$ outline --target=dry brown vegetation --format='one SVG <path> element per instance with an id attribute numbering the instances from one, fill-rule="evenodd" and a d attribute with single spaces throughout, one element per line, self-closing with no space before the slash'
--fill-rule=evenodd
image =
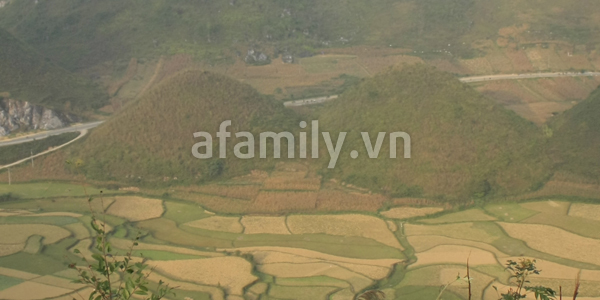
<path id="1" fill-rule="evenodd" d="M 244 233 L 247 234 L 292 234 L 287 230 L 285 217 L 254 216 L 247 215 L 248 216 L 243 216 L 240 222 L 244 227 Z"/>
<path id="2" fill-rule="evenodd" d="M 600 265 L 600 258 L 595 251 L 589 249 L 600 249 L 600 240 L 583 237 L 552 226 L 533 224 L 523 224 L 499 223 L 502 227 L 510 236 L 527 242 L 527 246 L 539 251 L 568 259 Z"/>
<path id="3" fill-rule="evenodd" d="M 532 202 L 519 204 L 524 208 L 544 213 L 553 214 L 557 214 L 565 216 L 568 214 L 569 208 L 571 204 L 570 202 L 558 201 L 548 200 L 546 201 Z"/>
<path id="4" fill-rule="evenodd" d="M 1 267 L 0 268 L 0 275 L 17 278 L 25 280 L 28 280 L 36 278 L 40 276 L 40 275 L 22 271 L 18 270 Z"/>
<path id="5" fill-rule="evenodd" d="M 488 54 L 487 59 L 490 64 L 495 72 L 504 73 L 512 73 L 514 68 L 510 59 L 504 55 L 504 53 L 499 51 L 495 51 L 495 52 Z"/>
<path id="6" fill-rule="evenodd" d="M 485 213 L 479 209 L 470 209 L 467 210 L 446 214 L 442 216 L 435 218 L 420 220 L 420 222 L 431 224 L 453 223 L 464 222 L 490 221 L 496 220 L 496 218 L 489 215 Z"/>
<path id="7" fill-rule="evenodd" d="M 387 220 L 386 223 L 387 224 L 389 229 L 391 230 L 389 231 L 395 232 L 399 229 L 398 228 L 396 224 L 392 221 Z"/>
<path id="8" fill-rule="evenodd" d="M 577 203 L 573 203 L 570 207 L 568 214 L 569 216 L 585 218 L 587 219 L 600 221 L 600 205 L 587 204 Z"/>
<path id="9" fill-rule="evenodd" d="M 0 256 L 8 256 L 19 252 L 23 250 L 25 246 L 25 243 L 19 243 L 15 244 L 0 244 Z"/>
<path id="10" fill-rule="evenodd" d="M 410 268 L 416 268 L 424 265 L 447 264 L 465 264 L 466 260 L 468 256 L 470 265 L 474 266 L 481 265 L 496 265 L 498 262 L 494 254 L 490 252 L 476 248 L 456 245 L 440 245 L 424 252 L 417 253 L 417 262 L 411 265 Z"/>
<path id="11" fill-rule="evenodd" d="M 295 190 L 299 191 L 303 190 L 308 191 L 318 191 L 321 186 L 321 178 L 296 178 L 292 176 L 276 176 L 268 178 L 264 182 L 264 189 L 271 190 Z"/>
<path id="12" fill-rule="evenodd" d="M 318 193 L 316 207 L 320 211 L 369 211 L 374 212 L 381 208 L 387 199 L 381 195 L 373 195 L 356 193 L 352 193 L 330 190 L 323 190 Z"/>
<path id="13" fill-rule="evenodd" d="M 366 259 L 350 258 L 332 255 L 310 250 L 298 248 L 279 247 L 269 246 L 264 246 L 262 247 L 247 247 L 228 249 L 219 249 L 217 250 L 236 251 L 240 251 L 244 253 L 251 253 L 255 255 L 260 255 L 265 259 L 270 259 L 268 255 L 276 255 L 276 253 L 282 253 L 291 254 L 297 257 L 303 257 L 303 260 L 308 259 L 316 259 L 324 261 L 343 262 L 354 264 L 372 265 L 373 266 L 389 267 L 401 261 L 397 259 Z M 266 252 L 266 254 L 260 254 Z"/>
<path id="14" fill-rule="evenodd" d="M 162 200 L 145 198 L 133 196 L 129 197 L 121 196 L 117 196 L 113 204 L 109 206 L 107 213 L 116 216 L 121 217 L 134 222 L 156 218 L 159 218 L 164 212 L 164 208 L 162 202 Z"/>
<path id="15" fill-rule="evenodd" d="M 200 285 L 200 284 L 183 281 L 177 281 L 154 272 L 147 278 L 151 281 L 157 283 L 160 281 L 164 282 L 168 282 L 174 286 L 177 286 L 179 290 L 204 292 L 209 294 L 212 300 L 225 300 L 225 296 L 223 290 L 218 287 L 212 286 Z M 67 300 L 73 300 L 71 299 L 64 299 Z M 183 299 L 186 300 L 186 298 Z"/>
<path id="16" fill-rule="evenodd" d="M 407 206 L 424 207 L 422 206 L 431 207 L 445 207 L 445 209 L 447 209 L 451 208 L 451 204 L 443 203 L 428 199 L 424 198 L 395 198 L 391 200 L 390 204 L 394 206 Z"/>
<path id="17" fill-rule="evenodd" d="M 282 263 L 304 264 L 313 263 L 327 263 L 339 266 L 368 277 L 375 280 L 381 279 L 387 276 L 391 270 L 389 265 L 387 266 L 369 265 L 370 260 L 352 259 L 348 259 L 341 257 L 331 256 L 328 260 L 296 254 L 293 254 L 275 251 L 251 251 L 255 260 L 262 265 Z"/>
<path id="18" fill-rule="evenodd" d="M 216 212 L 228 213 L 241 214 L 249 212 L 249 208 L 252 206 L 252 202 L 246 200 L 227 198 L 222 197 L 218 196 L 207 195 L 189 192 L 177 192 L 173 194 L 176 196 L 176 197 L 202 205 L 205 209 Z"/>
<path id="19" fill-rule="evenodd" d="M 309 211 L 314 210 L 316 207 L 317 198 L 318 194 L 315 192 L 277 192 L 261 191 L 258 196 L 253 202 L 249 212 L 264 213 L 296 212 Z"/>
<path id="20" fill-rule="evenodd" d="M 71 280 L 54 276 L 50 275 L 46 275 L 30 280 L 34 282 L 35 282 L 49 285 L 68 289 L 76 290 L 85 287 L 83 284 L 73 283 Z"/>
<path id="21" fill-rule="evenodd" d="M 88 238 L 90 237 L 90 233 L 86 227 L 81 223 L 72 223 L 74 224 L 70 224 L 63 226 L 63 227 L 73 233 L 73 237 L 77 239 L 83 239 Z"/>
<path id="22" fill-rule="evenodd" d="M 186 248 L 166 245 L 150 244 L 148 243 L 138 242 L 138 245 L 136 246 L 136 250 L 154 250 L 165 251 L 175 253 L 194 255 L 212 257 L 225 256 L 221 253 L 204 251 L 200 251 Z M 132 245 L 130 240 L 115 238 L 111 238 L 110 241 L 113 246 L 122 249 L 127 249 Z"/>
<path id="23" fill-rule="evenodd" d="M 461 64 L 465 66 L 470 70 L 470 74 L 493 74 L 493 69 L 492 65 L 488 62 L 486 58 L 476 58 L 472 59 L 466 60 L 461 60 Z"/>
<path id="24" fill-rule="evenodd" d="M 500 251 L 492 245 L 481 242 L 472 241 L 461 239 L 451 238 L 443 236 L 429 235 L 424 235 L 422 236 L 409 236 L 407 239 L 416 252 L 424 252 L 441 245 L 453 245 L 466 246 L 476 248 L 487 251 L 493 253 L 497 257 L 504 257 L 508 256 L 508 255 Z"/>
<path id="25" fill-rule="evenodd" d="M 301 264 L 289 263 L 276 263 L 272 264 L 258 265 L 259 271 L 278 277 L 285 278 L 298 278 L 303 277 L 326 276 L 346 281 L 352 285 L 355 291 L 361 290 L 371 285 L 373 281 L 366 277 L 341 267 L 329 264 L 330 263 L 305 263 Z"/>
<path id="26" fill-rule="evenodd" d="M 587 78 L 542 78 L 540 79 L 532 79 L 512 81 L 492 81 L 477 84 L 476 89 L 485 95 L 497 101 L 497 102 L 514 111 L 521 116 L 539 125 L 543 124 L 548 120 L 556 113 L 562 112 L 567 110 L 574 106 L 577 102 L 586 98 L 597 87 L 597 83 L 591 84 L 595 79 Z"/>
<path id="27" fill-rule="evenodd" d="M 243 295 L 243 288 L 253 282 L 258 278 L 251 274 L 252 266 L 249 262 L 242 258 L 236 257 L 216 257 L 214 258 L 188 260 L 162 261 L 152 261 L 148 263 L 152 266 L 156 267 L 156 271 L 179 280 L 215 286 L 221 286 L 229 293 L 235 295 Z"/>
<path id="28" fill-rule="evenodd" d="M 255 198 L 258 194 L 260 190 L 260 186 L 256 185 L 226 185 L 211 184 L 207 185 L 193 186 L 185 187 L 181 187 L 177 189 L 203 193 L 224 197 L 240 199 L 251 200 Z"/>
<path id="29" fill-rule="evenodd" d="M 28 281 L 19 284 L 0 291 L 0 298 L 5 299 L 41 299 L 52 298 L 70 293 L 72 290 L 40 283 Z"/>
<path id="30" fill-rule="evenodd" d="M 2 243 L 7 244 L 24 244 L 31 235 L 39 235 L 44 237 L 43 242 L 44 245 L 52 244 L 70 236 L 70 232 L 60 227 L 52 225 L 34 224 L 2 224 L 0 227 L 0 235 L 2 238 Z"/>
<path id="31" fill-rule="evenodd" d="M 424 216 L 437 213 L 442 211 L 445 209 L 438 207 L 427 207 L 423 208 L 403 207 L 394 207 L 387 211 L 380 212 L 380 214 L 388 218 L 397 219 L 405 219 Z"/>
<path id="32" fill-rule="evenodd" d="M 498 238 L 481 229 L 473 227 L 474 223 L 455 223 L 457 224 L 426 225 L 404 224 L 404 228 L 406 236 L 416 236 L 420 235 L 431 236 L 445 236 L 451 238 L 490 243 L 496 240 Z"/>
<path id="33" fill-rule="evenodd" d="M 211 217 L 206 218 L 186 223 L 184 225 L 188 226 L 207 230 L 228 232 L 235 233 L 242 233 L 244 229 L 240 222 L 240 218 L 238 217 L 211 216 Z"/>
<path id="34" fill-rule="evenodd" d="M 293 263 L 297 264 L 304 263 L 312 263 L 323 262 L 323 260 L 318 259 L 300 255 L 287 253 L 283 252 L 262 250 L 254 250 L 248 252 L 253 254 L 253 256 L 257 263 L 262 264 L 287 263 Z"/>
<path id="35" fill-rule="evenodd" d="M 388 228 L 386 222 L 375 217 L 363 215 L 354 214 L 352 215 L 292 215 L 287 218 L 287 223 L 290 230 L 293 234 L 318 233 L 323 233 L 332 235 L 347 236 L 358 236 L 372 239 L 386 245 L 400 249 L 403 249 L 393 234 Z"/>

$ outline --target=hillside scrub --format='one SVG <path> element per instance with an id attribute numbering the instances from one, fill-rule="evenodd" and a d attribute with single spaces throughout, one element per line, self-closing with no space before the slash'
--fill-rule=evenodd
<path id="1" fill-rule="evenodd" d="M 338 100 L 328 103 L 317 113 L 323 131 L 330 131 L 334 139 L 342 132 L 349 132 L 335 169 L 324 172 L 325 177 L 334 177 L 355 185 L 397 197 L 432 196 L 444 195 L 447 199 L 467 197 L 476 198 L 528 191 L 550 171 L 551 162 L 542 155 L 546 142 L 541 131 L 536 126 L 479 94 L 470 87 L 461 83 L 452 76 L 423 65 L 406 66 L 401 70 L 392 70 L 363 81 L 340 96 Z M 390 143 L 389 132 L 403 131 L 411 135 L 412 156 L 409 160 L 402 158 L 402 139 L 397 140 L 398 158 L 390 159 Z M 384 138 L 378 158 L 369 159 L 360 132 L 369 132 L 373 146 L 378 132 L 388 133 Z M 351 159 L 349 153 L 352 149 L 359 152 L 358 159 Z"/>
<path id="2" fill-rule="evenodd" d="M 0 71 L 0 92 L 8 92 L 11 98 L 21 101 L 26 101 L 46 107 L 73 113 L 80 113 L 103 107 L 108 101 L 108 95 L 90 80 L 70 72 L 66 70 L 44 57 L 33 48 L 23 43 L 3 29 L 0 29 Z"/>
<path id="3" fill-rule="evenodd" d="M 116 179 L 133 183 L 152 182 L 156 183 L 165 182 L 187 183 L 211 180 L 246 174 L 257 168 L 269 169 L 274 167 L 274 159 L 238 159 L 234 157 L 233 146 L 246 139 L 233 136 L 227 140 L 227 159 L 219 159 L 219 140 L 215 135 L 222 121 L 232 120 L 232 125 L 227 129 L 233 133 L 247 131 L 258 137 L 258 132 L 271 131 L 293 131 L 297 126 L 297 118 L 294 113 L 284 108 L 282 104 L 261 95 L 249 86 L 224 76 L 200 71 L 184 71 L 163 82 L 136 102 L 93 131 L 80 147 L 68 149 L 72 160 L 81 162 L 81 171 L 91 178 L 98 180 Z M 209 132 L 213 137 L 213 159 L 196 159 L 191 152 L 192 146 L 204 139 L 200 138 L 195 139 L 193 134 L 200 131 Z M 269 154 L 274 147 L 269 144 Z M 254 153 L 258 153 L 258 141 Z M 287 147 L 283 142 L 282 149 Z"/>

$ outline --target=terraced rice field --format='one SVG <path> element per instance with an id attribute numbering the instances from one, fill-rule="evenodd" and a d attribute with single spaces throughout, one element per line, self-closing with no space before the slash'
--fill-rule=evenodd
<path id="1" fill-rule="evenodd" d="M 579 274 L 582 282 L 581 299 L 597 299 L 600 295 L 600 261 L 593 249 L 600 249 L 600 234 L 596 232 L 600 225 L 598 205 L 549 200 L 524 203 L 498 203 L 460 211 L 448 211 L 435 207 L 394 207 L 381 212 L 332 214 L 321 211 L 313 215 L 304 204 L 300 205 L 301 214 L 274 209 L 272 214 L 234 214 L 212 213 L 193 199 L 150 199 L 140 194 L 106 196 L 104 207 L 91 203 L 98 216 L 105 209 L 107 228 L 111 233 L 110 242 L 118 255 L 124 254 L 139 233 L 141 238 L 133 253 L 135 257 L 145 257 L 155 271 L 149 278 L 152 284 L 162 280 L 178 286 L 177 299 L 328 299 L 351 300 L 359 293 L 379 283 L 388 299 L 436 299 L 440 286 L 453 282 L 444 293 L 444 299 L 467 299 L 466 281 L 455 281 L 457 274 L 465 277 L 467 258 L 471 267 L 474 299 L 497 299 L 493 284 L 502 291 L 510 285 L 508 274 L 503 268 L 506 261 L 525 257 L 537 260 L 541 274 L 531 279 L 533 283 L 572 291 L 575 277 Z M 0 299 L 69 299 L 91 293 L 88 287 L 70 282 L 77 276 L 66 265 L 76 261 L 75 248 L 88 258 L 94 253 L 89 208 L 86 200 L 76 195 L 52 199 L 31 193 L 31 199 L 0 203 Z M 298 199 L 311 201 L 314 210 L 317 197 L 313 191 L 257 191 L 255 187 L 236 188 L 230 193 L 223 189 L 224 185 L 213 185 L 198 190 L 227 199 L 250 202 L 246 195 L 255 194 L 266 207 L 281 198 L 285 206 Z M 340 191 L 323 193 L 341 198 Z M 380 200 L 375 196 L 361 196 L 365 199 Z M 359 199 L 354 194 L 347 199 Z"/>

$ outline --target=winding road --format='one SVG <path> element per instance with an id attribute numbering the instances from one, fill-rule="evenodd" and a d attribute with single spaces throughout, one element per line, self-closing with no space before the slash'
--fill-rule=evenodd
<path id="1" fill-rule="evenodd" d="M 46 138 L 50 136 L 57 135 L 70 132 L 80 132 L 80 135 L 74 139 L 64 144 L 51 148 L 47 150 L 34 155 L 4 166 L 0 166 L 0 170 L 6 169 L 20 164 L 28 161 L 34 158 L 45 155 L 60 149 L 76 141 L 85 136 L 88 132 L 88 130 L 97 127 L 105 121 L 95 121 L 97 122 L 86 123 L 58 129 L 41 132 L 30 135 L 7 140 L 3 141 L 0 141 L 0 147 L 19 144 L 41 139 Z"/>
<path id="2" fill-rule="evenodd" d="M 460 82 L 467 83 L 472 83 L 489 81 L 506 80 L 532 79 L 541 78 L 573 77 L 587 77 L 600 76 L 600 72 L 551 72 L 547 73 L 536 73 L 514 74 L 484 75 L 458 78 Z M 330 101 L 338 98 L 338 95 L 331 95 L 333 96 L 311 98 L 291 101 L 284 102 L 284 106 L 289 107 L 312 105 L 318 104 Z"/>
<path id="3" fill-rule="evenodd" d="M 41 139 L 46 138 L 50 136 L 57 135 L 70 132 L 76 132 L 91 129 L 97 127 L 105 121 L 95 121 L 97 122 L 86 123 L 58 129 L 45 131 L 25 136 L 4 140 L 0 140 L 0 147 L 5 146 L 14 145 Z"/>

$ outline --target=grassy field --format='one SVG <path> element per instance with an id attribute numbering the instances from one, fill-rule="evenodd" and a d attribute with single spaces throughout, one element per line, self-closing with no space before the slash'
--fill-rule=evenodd
<path id="1" fill-rule="evenodd" d="M 415 216 L 419 211 L 408 211 L 411 218 L 406 221 L 391 221 L 386 217 L 346 214 L 290 215 L 270 216 L 213 214 L 192 201 L 164 198 L 160 214 L 149 213 L 147 218 L 126 219 L 107 215 L 107 221 L 115 231 L 110 243 L 122 253 L 132 243 L 128 240 L 139 231 L 143 237 L 133 256 L 145 257 L 156 270 L 150 281 L 165 280 L 181 287 L 176 294 L 197 299 L 220 299 L 224 296 L 275 299 L 349 299 L 362 290 L 385 281 L 385 292 L 389 299 L 436 299 L 440 286 L 454 281 L 456 274 L 466 275 L 466 259 L 470 260 L 474 296 L 487 297 L 492 284 L 508 284 L 508 273 L 502 268 L 506 260 L 524 256 L 538 259 L 543 272 L 531 281 L 555 288 L 561 284 L 566 291 L 572 289 L 573 275 L 582 270 L 582 293 L 587 297 L 599 297 L 600 293 L 594 286 L 600 283 L 600 261 L 588 250 L 600 244 L 600 236 L 594 233 L 598 220 L 581 213 L 581 209 L 568 210 L 583 204 L 553 201 L 490 204 L 478 209 L 438 211 L 434 209 L 435 217 Z M 85 292 L 84 287 L 62 283 L 61 278 L 69 278 L 67 264 L 77 259 L 68 249 L 91 245 L 87 201 L 79 193 L 66 197 L 63 192 L 72 185 L 52 183 L 39 183 L 39 190 L 28 193 L 27 200 L 0 202 L 0 230 L 4 238 L 0 242 L 0 258 L 0 296 L 9 296 L 34 288 L 46 294 Z M 134 215 L 153 209 L 151 204 L 143 204 L 147 196 L 141 195 L 117 196 L 117 202 L 104 204 L 106 210 L 121 201 L 122 211 L 138 211 Z M 443 299 L 466 300 L 465 283 L 457 282 L 448 287 Z M 389 231 L 387 221 L 395 223 L 396 232 Z M 264 230 L 270 224 L 276 224 L 278 230 Z M 39 191 L 50 191 L 56 198 Z M 36 184 L 29 184 L 29 190 L 33 190 Z M 88 191 L 100 190 L 89 186 Z M 402 247 L 391 245 L 392 240 Z M 53 283 L 58 289 L 49 288 Z"/>
<path id="2" fill-rule="evenodd" d="M 56 182 L 46 182 L 42 183 L 37 183 L 15 184 L 10 185 L 6 184 L 0 184 L 0 194 L 11 194 L 19 198 L 25 199 L 48 198 L 71 197 L 80 197 L 88 195 L 99 195 L 102 189 L 87 187 L 77 184 L 71 184 Z"/>

